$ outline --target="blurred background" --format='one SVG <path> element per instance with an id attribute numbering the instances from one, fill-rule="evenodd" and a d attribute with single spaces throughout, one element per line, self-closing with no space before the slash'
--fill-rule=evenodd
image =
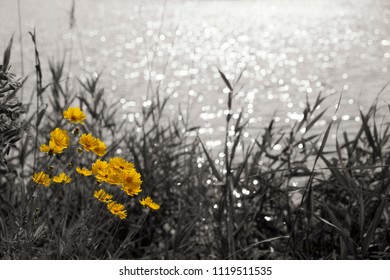
<path id="1" fill-rule="evenodd" d="M 5 49 L 10 37 L 14 34 L 13 69 L 15 73 L 31 76 L 34 70 L 33 44 L 27 32 L 36 29 L 38 47 L 41 54 L 42 67 L 47 71 L 49 58 L 64 58 L 72 76 L 102 72 L 102 81 L 110 100 L 122 104 L 122 117 L 132 122 L 139 117 L 139 108 L 150 105 L 149 92 L 159 87 L 161 95 L 171 95 L 170 107 L 172 114 L 176 114 L 180 103 L 183 112 L 188 111 L 192 124 L 202 126 L 200 133 L 210 137 L 223 131 L 224 113 L 228 90 L 219 76 L 218 68 L 232 81 L 241 77 L 236 87 L 235 106 L 237 110 L 245 109 L 244 119 L 249 120 L 249 132 L 273 118 L 280 127 L 302 119 L 307 95 L 309 99 L 316 98 L 319 92 L 333 97 L 327 99 L 328 105 L 337 104 L 339 93 L 343 91 L 341 120 L 344 127 L 355 127 L 360 120 L 357 108 L 371 102 L 389 79 L 390 45 L 390 2 L 383 0 L 371 0 L 349 1 L 345 0 L 245 1 L 182 1 L 92 0 L 64 1 L 27 0 L 11 1 L 1 0 L 0 46 Z M 22 65 L 21 43 L 23 47 L 23 70 Z M 44 82 L 49 79 L 49 75 L 43 75 Z M 326 122 L 317 122 L 319 127 Z"/>

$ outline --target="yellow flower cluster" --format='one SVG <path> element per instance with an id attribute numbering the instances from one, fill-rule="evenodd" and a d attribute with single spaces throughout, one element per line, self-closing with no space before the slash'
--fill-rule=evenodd
<path id="1" fill-rule="evenodd" d="M 107 207 L 109 210 L 113 215 L 117 215 L 120 219 L 124 219 L 127 217 L 127 213 L 123 205 L 117 202 L 112 200 L 112 195 L 107 193 L 102 189 L 99 190 L 94 192 L 94 197 L 98 199 L 100 201 L 104 203 L 106 203 Z"/>
<path id="2" fill-rule="evenodd" d="M 98 189 L 100 190 L 94 192 L 94 197 L 100 201 L 106 203 L 108 203 L 112 201 L 113 196 L 110 194 L 109 194 L 102 189 Z"/>
<path id="3" fill-rule="evenodd" d="M 45 173 L 46 172 L 40 171 L 42 172 L 38 172 L 33 175 L 32 180 L 35 183 L 39 185 L 42 185 L 46 187 L 50 186 L 51 182 L 52 181 L 56 183 L 62 184 L 66 184 L 71 182 L 72 179 L 67 174 L 63 173 L 53 177 L 53 179 L 50 178 L 50 175 Z"/>
<path id="4" fill-rule="evenodd" d="M 40 147 L 40 151 L 50 154 L 50 155 L 55 154 L 60 154 L 62 153 L 64 149 L 68 148 L 68 147 L 70 143 L 70 139 L 66 131 L 59 128 L 57 128 L 51 132 L 50 135 L 49 145 L 43 144 Z"/>
<path id="5" fill-rule="evenodd" d="M 106 145 L 98 138 L 93 137 L 91 134 L 82 134 L 80 138 L 79 142 L 87 152 L 93 151 L 96 155 L 100 156 L 104 156 L 106 153 Z"/>
<path id="6" fill-rule="evenodd" d="M 127 213 L 125 209 L 124 210 L 124 205 L 121 204 L 114 201 L 111 201 L 111 202 L 107 204 L 107 206 L 109 210 L 113 215 L 117 215 L 120 219 L 125 219 L 127 217 Z"/>
<path id="7" fill-rule="evenodd" d="M 46 153 L 50 156 L 56 154 L 62 154 L 64 150 L 68 148 L 70 144 L 70 138 L 66 130 L 56 127 L 50 134 L 49 144 L 42 144 L 40 147 L 40 151 Z M 51 181 L 61 184 L 65 184 L 70 183 L 72 179 L 66 173 L 61 173 L 55 176 L 51 179 L 49 174 L 42 171 L 35 173 L 32 177 L 32 181 L 39 185 L 43 185 L 47 187 L 50 185 Z M 84 113 L 80 109 L 76 107 L 77 108 L 68 108 L 63 114 L 64 118 L 68 120 L 73 123 L 78 123 L 82 124 L 86 117 Z M 98 145 L 97 152 L 102 155 L 106 148 L 103 142 L 97 139 Z M 54 170 L 50 165 L 49 170 Z M 69 162 L 68 166 L 73 166 Z"/>
<path id="8" fill-rule="evenodd" d="M 108 162 L 98 159 L 92 166 L 92 172 L 97 180 L 100 182 L 105 182 L 109 184 L 114 185 L 121 186 L 121 189 L 125 192 L 130 196 L 138 195 L 142 191 L 141 186 L 142 182 L 140 173 L 137 172 L 133 164 L 120 157 L 113 157 Z"/>
<path id="9" fill-rule="evenodd" d="M 75 170 L 78 174 L 85 176 L 94 176 L 98 184 L 105 183 L 117 186 L 129 196 L 136 196 L 142 191 L 141 187 L 142 183 L 141 176 L 136 170 L 134 164 L 121 157 L 113 157 L 106 161 L 98 158 L 91 166 L 91 170 L 85 167 L 76 167 Z M 55 128 L 50 134 L 49 145 L 44 144 L 39 147 L 41 151 L 50 155 L 57 154 L 62 154 L 64 150 L 68 148 L 70 144 L 70 138 L 67 132 L 59 128 Z M 92 152 L 98 156 L 105 156 L 107 148 L 103 141 L 89 133 L 85 133 L 80 136 L 78 142 L 82 147 L 77 148 L 77 152 L 81 154 L 84 149 L 87 152 Z M 102 189 L 94 192 L 94 197 L 100 201 L 106 204 L 109 211 L 121 219 L 125 219 L 127 215 L 124 205 L 113 200 L 113 196 Z M 49 166 L 49 174 L 42 171 L 36 173 L 31 177 L 34 183 L 48 187 L 52 181 L 59 184 L 67 184 L 71 182 L 72 178 L 63 172 L 51 178 L 52 166 Z M 83 125 L 86 116 L 78 107 L 70 108 L 63 112 L 63 117 L 72 123 Z M 140 204 L 153 210 L 157 210 L 161 207 L 149 197 L 139 200 Z M 80 128 L 76 127 L 72 133 L 78 137 Z M 69 162 L 68 167 L 72 167 L 73 163 Z"/>

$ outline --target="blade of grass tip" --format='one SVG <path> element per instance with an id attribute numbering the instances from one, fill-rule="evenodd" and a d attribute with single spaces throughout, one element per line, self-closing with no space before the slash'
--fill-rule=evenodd
<path id="1" fill-rule="evenodd" d="M 3 61 L 3 69 L 5 73 L 8 69 L 8 66 L 10 61 L 12 45 L 13 43 L 13 34 L 12 36 L 5 51 L 4 50 Z"/>
<path id="2" fill-rule="evenodd" d="M 233 87 L 231 85 L 229 81 L 223 72 L 218 68 L 218 71 L 219 73 L 226 85 L 229 89 L 231 91 L 233 91 Z"/>
<path id="3" fill-rule="evenodd" d="M 72 0 L 71 10 L 69 12 L 70 19 L 69 20 L 69 28 L 72 29 L 75 25 L 76 21 L 75 16 L 75 0 Z"/>
<path id="4" fill-rule="evenodd" d="M 29 33 L 33 42 L 34 46 L 35 56 L 35 67 L 37 88 L 37 92 L 41 92 L 40 91 L 42 88 L 42 77 L 41 66 L 38 48 L 37 46 L 36 29 L 34 28 L 33 32 L 29 31 Z"/>
<path id="5" fill-rule="evenodd" d="M 206 156 L 210 166 L 213 174 L 217 179 L 220 182 L 224 181 L 223 180 L 223 178 L 216 167 L 213 160 L 212 159 L 203 143 L 199 136 L 198 135 L 198 139 L 201 145 Z"/>
<path id="6" fill-rule="evenodd" d="M 223 72 L 219 69 L 218 68 L 219 73 L 221 76 L 224 82 L 228 88 L 229 89 L 228 100 L 228 107 L 229 111 L 231 110 L 232 106 L 233 92 L 233 88 L 230 83 L 229 81 Z M 230 111 L 227 115 L 227 122 L 229 122 L 231 115 Z"/>
<path id="7" fill-rule="evenodd" d="M 377 102 L 380 96 L 389 85 L 390 83 L 390 81 L 388 81 L 381 89 L 378 93 L 376 98 L 376 102 Z"/>
<path id="8" fill-rule="evenodd" d="M 310 122 L 306 127 L 306 131 L 309 131 L 314 124 L 322 117 L 327 110 L 329 108 L 325 108 L 323 111 L 318 114 L 315 118 L 310 121 Z"/>
<path id="9" fill-rule="evenodd" d="M 245 66 L 240 72 L 234 83 L 237 84 L 238 84 L 241 79 L 244 72 L 245 70 L 246 72 L 247 66 L 246 64 Z"/>
<path id="10" fill-rule="evenodd" d="M 350 147 L 350 143 L 347 132 L 345 130 L 343 133 L 344 143 L 345 144 L 341 147 L 344 148 L 347 150 L 348 160 L 349 161 L 350 161 L 352 154 L 352 149 Z"/>
<path id="11" fill-rule="evenodd" d="M 377 127 L 376 114 L 377 110 L 377 106 L 376 105 L 374 110 L 373 117 L 373 131 L 375 143 L 378 150 L 378 154 L 380 158 L 382 154 L 381 152 L 380 139 Z"/>
<path id="12" fill-rule="evenodd" d="M 310 113 L 312 111 L 309 100 L 309 96 L 308 92 L 306 92 L 305 99 L 306 103 L 306 107 Z"/>
<path id="13" fill-rule="evenodd" d="M 332 118 L 324 134 L 322 142 L 315 158 L 309 179 L 305 187 L 301 200 L 299 207 L 296 209 L 301 209 L 304 201 L 305 199 L 306 194 L 311 187 L 313 179 L 314 179 L 314 173 L 316 165 L 318 161 L 318 160 L 322 154 L 324 149 L 334 120 Z M 294 221 L 291 228 L 291 232 L 289 236 L 290 236 L 286 244 L 284 255 L 284 259 L 285 257 L 290 243 L 291 237 L 293 234 L 294 228 L 298 218 L 297 214 L 294 219 Z M 341 91 L 340 95 L 335 111 L 334 115 L 336 115 L 340 106 L 341 98 L 342 100 L 343 91 Z"/>

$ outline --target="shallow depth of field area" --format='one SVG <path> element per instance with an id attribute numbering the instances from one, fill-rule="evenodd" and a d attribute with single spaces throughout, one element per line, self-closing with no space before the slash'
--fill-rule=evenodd
<path id="1" fill-rule="evenodd" d="M 146 4 L 135 1 L 114 0 L 110 9 L 103 0 L 92 6 L 89 0 L 44 3 L 40 0 L 34 0 L 37 5 L 29 7 L 25 0 L 3 4 L 13 14 L 0 30 L 0 247 L 0 259 L 336 259 L 390 259 L 389 199 L 390 183 L 390 110 L 388 81 L 390 7 L 382 0 L 362 1 L 355 5 L 346 0 L 328 4 L 321 0 L 310 3 L 300 0 L 293 4 L 282 1 L 152 1 Z"/>

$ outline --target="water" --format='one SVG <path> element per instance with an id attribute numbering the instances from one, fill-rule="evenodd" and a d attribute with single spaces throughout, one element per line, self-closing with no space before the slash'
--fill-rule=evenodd
<path id="1" fill-rule="evenodd" d="M 326 105 L 333 106 L 337 102 L 339 93 L 343 91 L 341 115 L 342 126 L 346 128 L 352 127 L 360 122 L 358 106 L 365 110 L 374 99 L 379 90 L 389 81 L 390 43 L 390 4 L 385 0 L 372 0 L 350 1 L 343 0 L 289 1 L 172 1 L 82 0 L 76 1 L 76 28 L 70 29 L 69 24 L 71 1 L 53 0 L 21 0 L 25 73 L 33 73 L 33 46 L 26 32 L 36 27 L 42 62 L 46 65 L 49 58 L 66 56 L 72 63 L 71 72 L 75 75 L 103 71 L 103 84 L 107 87 L 108 98 L 122 105 L 122 116 L 133 123 L 142 106 L 149 106 L 150 90 L 159 86 L 162 95 L 171 95 L 170 110 L 176 116 L 179 103 L 184 112 L 188 111 L 192 124 L 202 126 L 200 133 L 211 137 L 224 131 L 224 121 L 226 112 L 227 90 L 218 73 L 220 68 L 232 82 L 242 73 L 242 77 L 235 87 L 234 111 L 242 109 L 254 135 L 259 127 L 264 127 L 272 117 L 281 125 L 290 125 L 301 118 L 306 96 L 313 100 L 321 90 L 328 97 Z M 4 48 L 15 31 L 15 45 L 13 55 L 14 72 L 20 73 L 21 68 L 19 55 L 17 1 L 0 0 L 1 6 L 0 47 Z M 330 115 L 317 123 L 317 129 L 323 129 Z M 382 100 L 390 99 L 386 90 L 382 95 Z"/>

